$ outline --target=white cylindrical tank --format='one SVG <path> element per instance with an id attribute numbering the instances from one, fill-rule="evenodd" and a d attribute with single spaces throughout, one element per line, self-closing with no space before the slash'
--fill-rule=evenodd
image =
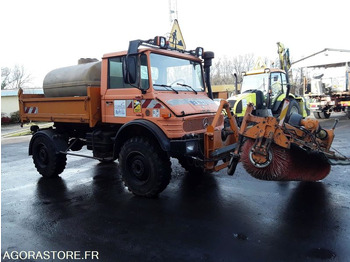
<path id="1" fill-rule="evenodd" d="M 53 70 L 46 75 L 44 79 L 43 85 L 44 95 L 47 97 L 60 97 L 83 96 L 87 96 L 87 86 L 100 86 L 101 78 L 101 60 L 96 62 L 85 63 L 67 67 L 60 68 Z"/>

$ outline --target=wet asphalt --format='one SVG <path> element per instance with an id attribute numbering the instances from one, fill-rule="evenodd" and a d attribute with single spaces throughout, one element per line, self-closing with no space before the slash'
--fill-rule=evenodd
<path id="1" fill-rule="evenodd" d="M 226 170 L 200 177 L 193 176 L 182 169 L 176 160 L 172 159 L 172 179 L 168 187 L 155 199 L 147 199 L 134 196 L 124 186 L 121 179 L 118 163 L 102 164 L 94 160 L 72 156 L 68 156 L 67 166 L 61 177 L 54 179 L 43 179 L 36 171 L 28 152 L 29 136 L 1 139 L 1 251 L 2 261 L 76 261 L 84 259 L 73 259 L 66 255 L 68 251 L 77 252 L 82 255 L 90 251 L 95 252 L 95 257 L 88 256 L 84 261 L 301 261 L 350 261 L 350 166 L 333 166 L 330 174 L 322 182 L 274 182 L 257 180 L 249 176 L 239 163 L 234 177 L 226 176 Z M 350 120 L 340 116 L 333 147 L 350 157 Z M 16 254 L 22 251 L 35 253 L 49 251 L 65 252 L 66 258 L 35 259 L 8 259 L 7 254 Z M 334 119 L 320 121 L 326 127 L 332 126 Z M 27 254 L 22 252 L 22 258 Z"/>

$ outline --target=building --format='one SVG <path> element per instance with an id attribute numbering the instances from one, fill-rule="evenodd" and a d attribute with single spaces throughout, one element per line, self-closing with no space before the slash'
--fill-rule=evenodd
<path id="1" fill-rule="evenodd" d="M 325 48 L 325 49 L 305 57 L 296 61 L 292 63 L 292 68 L 316 68 L 323 67 L 321 68 L 340 67 L 345 66 L 345 62 L 350 62 L 350 50 L 341 49 Z"/>
<path id="2" fill-rule="evenodd" d="M 16 112 L 19 110 L 18 97 L 18 89 L 4 89 L 6 90 L 1 90 L 1 116 L 4 117 L 10 117 L 12 113 Z M 24 93 L 29 94 L 43 94 L 43 89 L 36 89 L 32 88 L 34 89 L 24 89 Z"/>
<path id="3" fill-rule="evenodd" d="M 233 85 L 214 85 L 212 86 L 213 98 L 218 99 L 226 99 L 228 98 L 235 93 L 235 86 Z"/>

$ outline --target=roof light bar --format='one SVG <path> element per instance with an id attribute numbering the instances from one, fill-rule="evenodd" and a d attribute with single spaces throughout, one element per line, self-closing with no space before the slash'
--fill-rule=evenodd
<path id="1" fill-rule="evenodd" d="M 157 47 L 163 49 L 175 50 L 183 53 L 187 53 L 193 55 L 197 57 L 201 57 L 203 60 L 204 50 L 202 47 L 198 47 L 194 50 L 187 51 L 185 50 L 180 50 L 175 48 L 171 48 L 168 41 L 167 41 L 165 37 L 161 36 L 157 36 L 152 39 L 146 40 L 138 40 L 130 41 L 129 44 L 128 55 L 135 54 L 137 54 L 139 46 L 144 45 L 144 46 Z"/>

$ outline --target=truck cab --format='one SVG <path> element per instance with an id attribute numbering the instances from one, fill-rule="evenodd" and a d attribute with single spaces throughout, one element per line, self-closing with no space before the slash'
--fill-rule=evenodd
<path id="1" fill-rule="evenodd" d="M 176 120 L 184 121 L 184 117 L 195 117 L 216 112 L 217 107 L 213 100 L 208 97 L 205 91 L 205 84 L 202 72 L 202 64 L 200 58 L 189 54 L 175 53 L 172 51 L 150 48 L 139 50 L 137 57 L 137 63 L 139 63 L 136 70 L 138 79 L 136 83 L 126 83 L 123 73 L 127 53 L 116 53 L 105 55 L 102 61 L 102 75 L 106 76 L 101 84 L 102 110 L 102 123 L 110 123 L 123 124 L 135 120 L 146 120 L 159 125 L 169 138 L 175 138 L 179 135 L 170 124 L 163 125 L 166 122 L 172 122 Z M 198 126 L 189 130 L 180 130 L 187 134 L 202 130 L 204 126 Z"/>
<path id="2" fill-rule="evenodd" d="M 113 53 L 104 55 L 102 61 L 101 102 L 103 126 L 111 124 L 119 127 L 117 137 L 122 138 L 117 140 L 113 157 L 118 156 L 124 140 L 139 133 L 148 134 L 154 137 L 163 149 L 167 151 L 171 156 L 176 157 L 186 158 L 186 162 L 191 156 L 198 156 L 200 149 L 199 139 L 206 130 L 207 126 L 213 119 L 218 107 L 214 101 L 207 96 L 202 59 L 195 51 L 187 53 L 161 48 L 148 47 L 136 50 L 132 53 L 128 52 Z M 219 126 L 224 122 L 220 121 Z"/>

